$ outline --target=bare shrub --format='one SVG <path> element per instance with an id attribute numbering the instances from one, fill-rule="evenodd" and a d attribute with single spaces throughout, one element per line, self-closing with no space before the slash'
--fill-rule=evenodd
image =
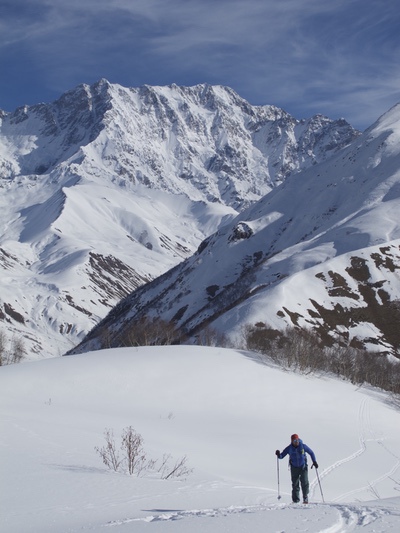
<path id="1" fill-rule="evenodd" d="M 182 477 L 191 473 L 193 471 L 187 465 L 187 457 L 185 456 L 174 461 L 171 455 L 167 454 L 163 455 L 160 466 L 157 466 L 158 460 L 147 460 L 143 445 L 143 439 L 141 435 L 134 430 L 131 425 L 122 431 L 120 449 L 122 452 L 122 458 L 120 458 L 114 438 L 112 429 L 105 429 L 104 436 L 106 441 L 106 445 L 100 448 L 95 446 L 95 451 L 99 454 L 104 464 L 110 469 L 116 471 L 126 471 L 131 475 L 135 474 L 139 475 L 146 471 L 157 471 L 163 479 Z"/>
<path id="2" fill-rule="evenodd" d="M 161 465 L 158 469 L 158 473 L 159 471 L 162 479 L 166 479 L 187 476 L 194 470 L 187 467 L 187 459 L 186 455 L 180 459 L 173 461 L 173 460 L 170 454 L 164 454 Z"/>
<path id="3" fill-rule="evenodd" d="M 143 448 L 143 437 L 133 429 L 131 425 L 130 427 L 124 429 L 122 435 L 122 442 L 121 447 L 125 453 L 125 459 L 127 464 L 127 468 L 130 475 L 135 473 L 139 474 L 144 469 L 146 462 L 146 455 Z"/>
<path id="4" fill-rule="evenodd" d="M 159 318 L 154 318 L 144 317 L 129 324 L 129 327 L 124 331 L 119 344 L 126 346 L 150 346 L 169 345 L 174 343 L 179 337 L 177 330 L 173 322 L 168 322 Z"/>
<path id="5" fill-rule="evenodd" d="M 19 363 L 24 357 L 26 353 L 24 342 L 22 337 L 18 337 L 14 336 L 8 341 L 6 334 L 2 331 L 0 331 L 0 366 Z"/>
<path id="6" fill-rule="evenodd" d="M 113 347 L 112 336 L 109 329 L 109 328 L 104 327 L 101 331 L 100 336 L 100 341 L 102 349 L 108 349 Z"/>
<path id="7" fill-rule="evenodd" d="M 5 356 L 6 346 L 6 336 L 4 332 L 2 331 L 0 331 L 0 366 L 6 364 Z"/>
<path id="8" fill-rule="evenodd" d="M 310 331 L 291 328 L 281 331 L 270 328 L 261 322 L 253 326 L 248 326 L 243 330 L 247 348 L 269 356 L 273 360 L 286 368 L 296 369 L 304 373 L 309 372 L 311 368 L 315 368 L 322 356 L 322 350 L 319 338 Z"/>
<path id="9" fill-rule="evenodd" d="M 315 333 L 297 328 L 289 328 L 284 331 L 275 330 L 262 323 L 246 326 L 243 332 L 246 348 L 254 351 L 284 367 L 303 373 L 316 372 L 329 372 L 348 380 L 355 384 L 361 385 L 366 383 L 394 393 L 400 393 L 400 361 L 391 362 L 385 354 L 378 353 L 337 342 L 327 347 Z"/>
<path id="10" fill-rule="evenodd" d="M 20 337 L 13 337 L 11 341 L 10 358 L 10 363 L 13 364 L 18 363 L 24 358 L 25 352 L 25 347 L 23 339 Z"/>
<path id="11" fill-rule="evenodd" d="M 210 326 L 206 326 L 201 330 L 197 336 L 197 344 L 201 346 L 227 346 L 227 339 L 225 334 L 216 330 Z"/>
<path id="12" fill-rule="evenodd" d="M 95 446 L 95 451 L 99 454 L 102 459 L 103 463 L 109 468 L 115 471 L 118 471 L 121 465 L 122 461 L 119 456 L 116 446 L 112 429 L 105 429 L 104 436 L 106 441 L 106 445 L 100 448 Z"/>

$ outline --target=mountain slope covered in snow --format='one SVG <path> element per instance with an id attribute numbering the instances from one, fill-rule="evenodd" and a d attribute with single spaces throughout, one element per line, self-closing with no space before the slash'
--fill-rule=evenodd
<path id="1" fill-rule="evenodd" d="M 274 106 L 252 106 L 227 87 L 207 85 L 127 88 L 103 80 L 91 86 L 82 85 L 66 93 L 53 103 L 19 107 L 14 113 L 0 113 L 0 318 L 9 336 L 23 336 L 29 358 L 60 355 L 73 346 L 122 298 L 143 284 L 157 277 L 194 253 L 201 241 L 293 174 L 327 160 L 359 135 L 345 120 L 332 121 L 320 115 L 300 121 Z"/>
<path id="2" fill-rule="evenodd" d="M 112 346 L 125 342 L 133 324 L 144 317 L 160 317 L 175 324 L 182 334 L 193 337 L 209 326 L 233 337 L 240 337 L 244 325 L 264 324 L 280 330 L 292 325 L 312 329 L 329 341 L 340 340 L 398 356 L 400 347 L 399 321 L 400 317 L 400 218 L 400 104 L 390 110 L 360 137 L 328 160 L 294 175 L 204 241 L 193 256 L 156 280 L 137 290 L 121 302 L 87 337 L 77 351 L 99 348 L 105 335 Z"/>

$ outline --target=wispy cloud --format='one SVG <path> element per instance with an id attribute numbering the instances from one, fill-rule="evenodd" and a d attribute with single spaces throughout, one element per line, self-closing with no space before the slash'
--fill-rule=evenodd
<path id="1" fill-rule="evenodd" d="M 400 17 L 397 0 L 333 0 L 329 3 L 318 0 L 218 0 L 68 0 L 2 0 L 0 23 L 0 59 L 4 81 L 0 81 L 0 95 L 6 95 L 8 86 L 11 100 L 21 93 L 21 105 L 30 86 L 47 94 L 61 92 L 82 82 L 93 82 L 102 76 L 125 85 L 158 84 L 174 83 L 187 85 L 201 82 L 218 83 L 231 86 L 252 103 L 263 104 L 270 103 L 283 107 L 299 118 L 319 112 L 335 117 L 343 116 L 360 127 L 366 127 L 400 97 L 399 77 Z"/>

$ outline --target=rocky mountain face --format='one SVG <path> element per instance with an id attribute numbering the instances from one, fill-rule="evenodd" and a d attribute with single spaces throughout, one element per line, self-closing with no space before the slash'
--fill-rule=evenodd
<path id="1" fill-rule="evenodd" d="M 104 346 L 104 338 L 111 347 L 127 340 L 135 324 L 157 317 L 174 324 L 179 333 L 193 341 L 209 328 L 238 340 L 246 325 L 283 329 L 289 325 L 313 330 L 327 341 L 338 341 L 400 357 L 400 103 L 345 148 L 334 154 L 327 160 L 289 177 L 285 181 L 202 242 L 195 254 L 162 276 L 137 290 L 120 302 L 74 351 L 75 353 Z"/>
<path id="2" fill-rule="evenodd" d="M 307 120 L 297 120 L 274 106 L 252 106 L 229 88 L 209 85 L 127 88 L 102 80 L 92 86 L 82 85 L 66 93 L 54 103 L 20 107 L 13 113 L 0 112 L 0 326 L 9 338 L 23 336 L 28 358 L 57 356 L 76 345 L 119 300 L 144 284 L 156 278 L 192 255 L 203 240 L 292 176 L 331 158 L 360 135 L 344 120 L 334 121 L 319 115 Z"/>

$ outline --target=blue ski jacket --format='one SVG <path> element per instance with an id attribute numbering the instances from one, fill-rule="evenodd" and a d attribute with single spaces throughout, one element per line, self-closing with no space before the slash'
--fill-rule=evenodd
<path id="1" fill-rule="evenodd" d="M 299 440 L 299 444 L 296 448 L 292 443 L 284 449 L 279 456 L 279 459 L 283 459 L 287 455 L 289 455 L 289 461 L 291 466 L 298 467 L 302 467 L 307 466 L 307 460 L 306 453 L 308 453 L 312 459 L 313 463 L 316 462 L 315 454 L 300 438 Z"/>

